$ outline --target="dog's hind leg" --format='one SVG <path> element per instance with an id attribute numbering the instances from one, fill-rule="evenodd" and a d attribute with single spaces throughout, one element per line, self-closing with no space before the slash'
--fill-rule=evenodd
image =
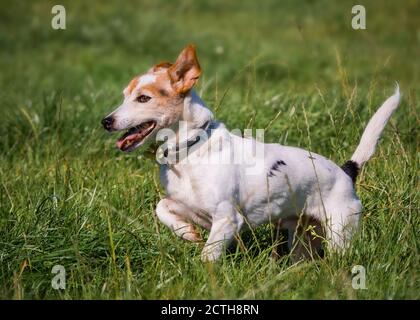
<path id="1" fill-rule="evenodd" d="M 303 214 L 301 217 L 291 217 L 280 220 L 277 226 L 278 230 L 283 230 L 283 234 L 286 239 L 288 239 L 288 247 L 292 260 L 297 261 L 303 259 L 312 259 L 318 256 L 323 256 L 322 246 L 322 242 L 325 237 L 325 232 L 320 221 L 312 217 Z M 283 252 L 285 252 L 284 245 L 283 246 Z M 272 258 L 276 256 L 272 254 Z"/>
<path id="2" fill-rule="evenodd" d="M 156 208 L 156 214 L 160 221 L 168 227 L 177 235 L 183 239 L 194 242 L 202 242 L 202 237 L 193 224 L 187 221 L 186 217 L 189 214 L 185 211 L 191 210 L 185 206 L 173 200 L 165 198 L 165 199 L 160 200 Z"/>
<path id="3" fill-rule="evenodd" d="M 275 236 L 272 252 L 270 257 L 275 260 L 287 254 L 288 250 L 288 246 L 289 232 L 282 224 L 282 220 L 280 218 L 280 220 L 274 223 L 273 224 L 274 228 Z"/>

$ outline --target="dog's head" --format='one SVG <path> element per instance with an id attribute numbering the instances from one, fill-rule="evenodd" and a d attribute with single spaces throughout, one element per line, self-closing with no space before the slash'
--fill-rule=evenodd
<path id="1" fill-rule="evenodd" d="M 119 131 L 126 130 L 126 132 L 117 142 L 117 147 L 123 151 L 131 151 L 145 144 L 153 139 L 158 131 L 163 128 L 170 128 L 180 120 L 183 114 L 184 100 L 197 81 L 201 73 L 201 69 L 196 54 L 195 49 L 193 45 L 188 45 L 180 54 L 174 64 L 165 62 L 158 64 L 153 67 L 146 73 L 133 79 L 123 91 L 124 99 L 123 103 L 113 112 L 108 116 L 102 120 L 102 124 L 107 131 Z"/>

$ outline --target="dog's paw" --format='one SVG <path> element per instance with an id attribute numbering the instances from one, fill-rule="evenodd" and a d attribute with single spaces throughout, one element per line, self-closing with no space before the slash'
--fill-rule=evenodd
<path id="1" fill-rule="evenodd" d="M 204 262 L 214 262 L 218 260 L 221 254 L 220 250 L 215 249 L 213 246 L 205 246 L 202 252 L 201 253 L 201 261 Z"/>
<path id="2" fill-rule="evenodd" d="M 215 261 L 216 261 L 216 260 L 213 255 L 209 255 L 209 254 L 202 252 L 201 255 L 201 261 L 205 263 L 211 263 Z"/>

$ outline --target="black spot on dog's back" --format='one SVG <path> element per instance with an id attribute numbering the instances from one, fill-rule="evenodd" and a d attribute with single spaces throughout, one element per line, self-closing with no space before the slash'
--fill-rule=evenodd
<path id="1" fill-rule="evenodd" d="M 275 171 L 280 171 L 279 168 L 281 166 L 286 165 L 286 164 L 283 160 L 279 160 L 275 162 L 270 169 L 268 175 L 268 177 L 273 177 L 275 175 Z"/>

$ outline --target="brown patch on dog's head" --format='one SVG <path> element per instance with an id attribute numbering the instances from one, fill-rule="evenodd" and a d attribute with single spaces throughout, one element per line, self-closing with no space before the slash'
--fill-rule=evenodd
<path id="1" fill-rule="evenodd" d="M 134 89 L 137 86 L 138 82 L 138 78 L 140 77 L 136 77 L 132 79 L 128 85 L 124 90 L 124 94 L 127 95 L 131 94 Z"/>
<path id="2" fill-rule="evenodd" d="M 168 80 L 163 77 L 159 77 L 155 78 L 157 79 L 155 83 L 153 83 L 143 86 L 140 91 L 145 92 L 149 94 L 154 98 L 167 99 L 175 98 L 176 94 L 172 89 L 171 91 L 171 87 L 167 85 Z"/>
<path id="3" fill-rule="evenodd" d="M 195 47 L 193 45 L 189 45 L 181 51 L 174 64 L 165 61 L 157 64 L 150 68 L 146 74 L 133 78 L 124 90 L 125 98 L 143 88 L 153 92 L 155 97 L 158 96 L 169 99 L 178 98 L 182 98 L 185 94 L 189 92 L 196 83 L 201 73 L 201 68 L 197 58 Z M 145 76 L 155 76 L 156 80 L 152 83 L 147 83 L 147 85 L 142 86 L 142 82 Z"/>
<path id="4" fill-rule="evenodd" d="M 161 62 L 152 67 L 149 71 L 150 72 L 157 72 L 162 70 L 163 69 L 169 69 L 173 64 L 169 62 L 164 62 L 166 61 L 162 62 Z"/>

